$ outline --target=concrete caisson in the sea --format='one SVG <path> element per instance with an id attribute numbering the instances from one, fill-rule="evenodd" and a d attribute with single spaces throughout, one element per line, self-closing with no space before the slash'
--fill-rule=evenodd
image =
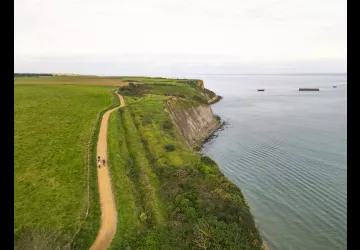
<path id="1" fill-rule="evenodd" d="M 299 91 L 319 91 L 319 88 L 299 88 Z"/>

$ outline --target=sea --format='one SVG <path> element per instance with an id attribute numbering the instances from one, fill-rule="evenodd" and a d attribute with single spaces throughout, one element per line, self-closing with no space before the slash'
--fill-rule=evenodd
<path id="1" fill-rule="evenodd" d="M 241 189 L 250 208 L 263 239 L 269 249 L 278 250 L 330 250 L 347 249 L 347 74 L 320 75 L 220 75 L 200 75 L 196 77 L 204 80 L 205 87 L 212 90 L 223 97 L 221 101 L 212 105 L 213 112 L 221 117 L 226 124 L 223 129 L 215 133 L 216 137 L 206 144 L 201 152 L 215 160 L 224 174 Z M 319 88 L 320 91 L 299 91 L 299 88 Z M 258 89 L 265 89 L 261 93 Z"/>

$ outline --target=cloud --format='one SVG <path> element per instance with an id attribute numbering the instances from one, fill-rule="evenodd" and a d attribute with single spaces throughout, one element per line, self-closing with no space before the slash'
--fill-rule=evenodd
<path id="1" fill-rule="evenodd" d="M 67 72 L 82 74 L 107 75 L 132 75 L 186 77 L 191 77 L 195 75 L 208 74 L 261 74 L 302 73 L 340 73 L 347 72 L 347 66 L 346 62 L 336 59 L 332 60 L 310 60 L 282 61 L 260 62 L 242 62 L 230 57 L 219 55 L 214 57 L 209 55 L 202 55 L 196 56 L 192 55 L 166 54 L 156 54 L 150 55 L 134 54 L 118 55 L 99 55 L 51 57 L 22 57 L 20 61 L 15 60 L 15 72 L 22 72 L 62 73 Z"/>
<path id="2" fill-rule="evenodd" d="M 20 58 L 31 57 L 43 58 L 44 62 L 51 58 L 87 58 L 93 63 L 101 57 L 110 60 L 121 57 L 131 54 L 144 55 L 135 57 L 143 59 L 149 55 L 170 55 L 161 57 L 180 61 L 178 54 L 184 55 L 181 60 L 188 63 L 190 58 L 220 63 L 241 62 L 260 62 L 306 60 L 330 60 L 335 59 L 347 61 L 347 43 L 346 2 L 339 0 L 326 1 L 294 0 L 266 0 L 248 1 L 226 0 L 221 1 L 209 0 L 176 1 L 172 0 L 102 0 L 64 0 L 60 1 L 48 0 L 16 0 L 15 5 L 15 50 L 14 55 L 17 65 L 26 63 Z"/>

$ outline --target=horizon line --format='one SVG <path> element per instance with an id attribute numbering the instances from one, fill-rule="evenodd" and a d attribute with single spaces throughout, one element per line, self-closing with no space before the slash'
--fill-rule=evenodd
<path id="1" fill-rule="evenodd" d="M 339 72 L 337 73 L 214 73 L 193 73 L 191 74 L 208 75 L 347 75 L 347 72 L 342 72 L 344 73 Z M 14 74 L 46 74 L 65 75 L 84 75 L 98 75 L 96 74 L 88 74 L 68 73 L 59 73 L 41 72 L 14 72 Z M 167 73 L 163 74 L 166 75 Z M 121 76 L 123 75 L 118 75 Z"/>
<path id="2" fill-rule="evenodd" d="M 222 73 L 216 74 L 198 73 L 200 75 L 347 75 L 347 72 L 342 72 L 344 73 L 337 72 L 339 73 L 228 73 L 220 74 Z"/>

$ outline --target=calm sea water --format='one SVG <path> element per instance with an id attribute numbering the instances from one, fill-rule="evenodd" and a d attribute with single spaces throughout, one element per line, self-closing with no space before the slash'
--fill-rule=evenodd
<path id="1" fill-rule="evenodd" d="M 202 152 L 215 160 L 224 174 L 240 188 L 250 206 L 256 222 L 264 240 L 270 249 L 346 249 L 347 243 L 347 76 L 287 76 L 283 75 L 263 76 L 206 75 L 198 77 L 204 80 L 205 86 L 225 98 L 212 106 L 213 112 L 221 116 L 228 124 L 223 131 L 218 131 L 218 137 L 206 144 Z M 298 87 L 313 87 L 320 88 L 320 92 L 299 92 Z M 265 92 L 257 92 L 257 88 L 265 88 Z"/>

